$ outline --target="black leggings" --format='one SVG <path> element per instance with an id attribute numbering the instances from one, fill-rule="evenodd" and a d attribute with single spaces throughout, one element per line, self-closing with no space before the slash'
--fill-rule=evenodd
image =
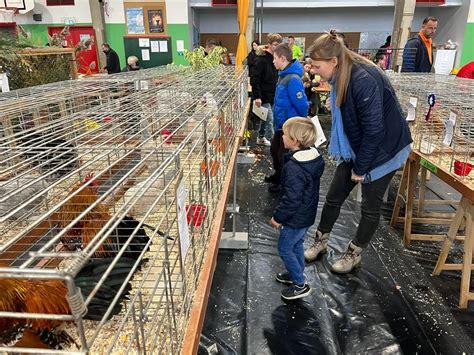
<path id="1" fill-rule="evenodd" d="M 362 190 L 361 219 L 357 229 L 353 243 L 360 247 L 364 247 L 368 245 L 377 228 L 380 218 L 380 211 L 384 194 L 392 178 L 395 174 L 395 170 L 381 178 L 373 182 L 366 184 L 362 184 Z M 330 233 L 340 213 L 341 206 L 349 194 L 356 185 L 351 179 L 351 175 L 353 164 L 352 162 L 342 162 L 337 168 L 326 197 L 326 201 L 323 208 L 321 219 L 318 229 L 323 233 Z"/>
<path id="2" fill-rule="evenodd" d="M 275 171 L 276 178 L 275 182 L 278 184 L 280 183 L 282 168 L 283 168 L 284 154 L 288 152 L 288 150 L 284 148 L 283 139 L 282 137 L 284 132 L 280 129 L 275 131 L 271 144 L 270 150 L 273 162 L 273 166 Z"/>

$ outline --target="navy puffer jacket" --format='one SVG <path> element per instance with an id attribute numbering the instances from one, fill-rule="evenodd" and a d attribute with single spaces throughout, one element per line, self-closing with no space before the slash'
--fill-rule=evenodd
<path id="1" fill-rule="evenodd" d="M 354 63 L 345 100 L 341 106 L 341 111 L 344 129 L 352 149 L 356 156 L 353 168 L 354 174 L 361 175 L 369 173 L 372 169 L 377 167 L 391 159 L 404 148 L 412 142 L 410 131 L 395 93 L 386 75 L 378 67 L 368 64 L 362 64 Z"/>
<path id="2" fill-rule="evenodd" d="M 280 203 L 275 210 L 273 216 L 276 222 L 292 228 L 305 228 L 313 225 L 315 221 L 319 198 L 320 180 L 324 170 L 324 160 L 315 147 L 288 153 L 284 157 L 285 161 L 282 172 L 281 183 Z"/>

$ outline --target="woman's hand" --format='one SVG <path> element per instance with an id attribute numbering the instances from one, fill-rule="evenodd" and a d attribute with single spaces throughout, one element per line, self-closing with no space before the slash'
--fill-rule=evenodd
<path id="1" fill-rule="evenodd" d="M 352 171 L 351 178 L 352 181 L 357 183 L 362 182 L 363 182 L 365 178 L 366 177 L 362 175 L 362 176 L 355 174 L 354 171 Z"/>
<path id="2" fill-rule="evenodd" d="M 274 219 L 273 216 L 269 222 L 270 226 L 271 226 L 278 229 L 281 227 L 281 224 L 277 223 Z"/>

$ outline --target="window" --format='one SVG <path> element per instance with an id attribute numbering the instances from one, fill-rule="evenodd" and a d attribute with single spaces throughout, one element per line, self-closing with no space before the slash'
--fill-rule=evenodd
<path id="1" fill-rule="evenodd" d="M 237 0 L 212 0 L 212 6 L 236 6 L 237 4 Z"/>
<path id="2" fill-rule="evenodd" d="M 75 1 L 73 0 L 46 0 L 46 5 L 49 6 L 66 6 L 75 5 Z"/>

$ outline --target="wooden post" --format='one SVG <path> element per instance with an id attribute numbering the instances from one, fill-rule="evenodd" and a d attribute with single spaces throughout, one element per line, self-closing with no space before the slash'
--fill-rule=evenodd
<path id="1" fill-rule="evenodd" d="M 423 167 L 421 169 L 421 178 L 419 190 L 419 195 L 418 206 L 417 217 L 423 217 L 425 201 L 426 189 L 427 173 L 427 169 Z"/>
<path id="2" fill-rule="evenodd" d="M 468 302 L 470 300 L 474 300 L 474 293 L 470 293 L 470 284 L 472 264 L 473 253 L 474 233 L 474 226 L 473 215 L 474 211 L 473 204 L 470 202 L 466 209 L 465 215 L 466 219 L 466 231 L 464 243 L 464 250 L 460 294 L 459 307 L 463 309 L 467 308 Z"/>
<path id="3" fill-rule="evenodd" d="M 411 232 L 413 213 L 414 198 L 416 182 L 417 177 L 420 166 L 419 161 L 409 161 L 408 165 L 409 165 L 408 179 L 407 198 L 406 209 L 405 213 L 404 236 L 404 245 L 409 247 L 411 240 Z"/>
<path id="4" fill-rule="evenodd" d="M 443 270 L 446 263 L 446 260 L 450 250 L 452 243 L 457 235 L 460 226 L 464 217 L 466 206 L 466 199 L 462 199 L 455 216 L 447 234 L 447 236 L 444 240 L 443 245 L 434 270 L 432 275 L 439 275 L 442 270 Z"/>

